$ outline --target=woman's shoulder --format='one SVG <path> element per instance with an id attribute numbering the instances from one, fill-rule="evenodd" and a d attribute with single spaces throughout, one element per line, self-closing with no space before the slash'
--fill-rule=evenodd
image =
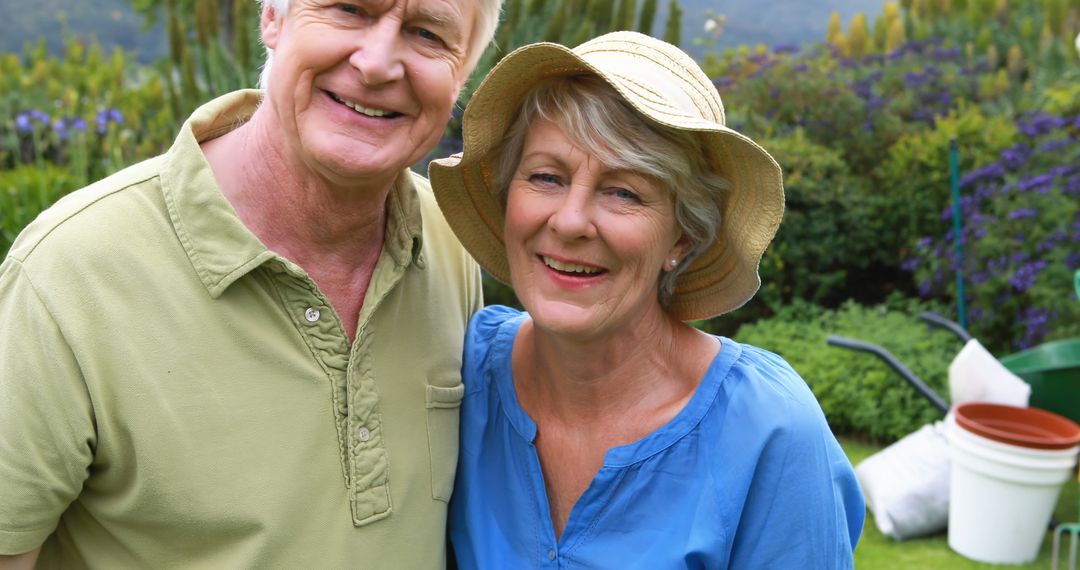
<path id="1" fill-rule="evenodd" d="M 731 398 L 729 405 L 752 411 L 753 415 L 778 427 L 786 425 L 812 423 L 824 423 L 824 417 L 816 398 L 803 378 L 782 356 L 762 348 L 737 342 L 726 338 L 722 340 L 731 348 L 738 347 L 739 354 L 729 370 L 724 381 L 727 395 Z"/>
<path id="2" fill-rule="evenodd" d="M 500 363 L 509 358 L 515 336 L 520 325 L 527 317 L 527 313 L 509 307 L 498 305 L 492 305 L 483 308 L 471 317 L 465 341 L 463 369 L 463 379 L 470 391 L 480 386 L 479 378 L 486 376 L 485 371 L 500 369 Z"/>
<path id="3" fill-rule="evenodd" d="M 505 330 L 506 325 L 512 325 L 513 331 L 517 330 L 517 324 L 526 317 L 526 313 L 510 307 L 499 305 L 489 305 L 474 314 L 470 321 L 467 334 L 467 342 L 485 346 L 493 343 Z"/>

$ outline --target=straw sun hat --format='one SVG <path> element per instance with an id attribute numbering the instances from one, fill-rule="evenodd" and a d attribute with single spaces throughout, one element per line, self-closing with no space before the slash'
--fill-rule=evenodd
<path id="1" fill-rule="evenodd" d="M 510 283 L 510 272 L 503 238 L 504 214 L 492 184 L 491 150 L 502 141 L 525 95 L 540 79 L 560 75 L 594 74 L 606 80 L 637 112 L 657 124 L 698 133 L 710 166 L 732 183 L 731 190 L 719 200 L 723 220 L 715 241 L 677 278 L 667 312 L 684 321 L 714 317 L 737 308 L 751 299 L 761 284 L 757 269 L 763 252 L 775 234 L 783 215 L 784 201 L 781 170 L 773 158 L 751 139 L 725 127 L 724 107 L 712 82 L 688 55 L 668 43 L 634 32 L 614 32 L 593 39 L 572 50 L 553 43 L 535 43 L 510 53 L 492 70 L 472 97 L 463 116 L 464 153 L 431 162 L 428 173 L 440 208 L 463 245 L 486 271 L 501 281 Z"/>

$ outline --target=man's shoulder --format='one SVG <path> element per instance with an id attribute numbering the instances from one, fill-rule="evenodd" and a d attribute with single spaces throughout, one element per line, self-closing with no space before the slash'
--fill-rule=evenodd
<path id="1" fill-rule="evenodd" d="M 440 257 L 457 259 L 471 267 L 475 267 L 475 263 L 463 248 L 444 217 L 437 203 L 428 178 L 409 170 L 409 174 L 419 202 L 423 231 L 423 240 L 427 246 L 436 248 Z"/>
<path id="2" fill-rule="evenodd" d="M 421 212 L 425 233 L 427 233 L 429 226 L 440 231 L 444 228 L 449 229 L 436 202 L 430 181 L 424 176 L 409 169 L 408 174 L 410 177 L 412 186 L 415 192 L 421 206 Z"/>
<path id="3" fill-rule="evenodd" d="M 135 221 L 130 216 L 131 212 L 116 199 L 127 191 L 154 181 L 159 175 L 162 157 L 158 156 L 125 168 L 109 176 L 68 194 L 41 213 L 23 229 L 10 248 L 8 255 L 24 263 L 41 251 L 56 248 L 63 250 L 81 249 L 90 243 L 112 236 L 119 238 L 125 228 Z"/>

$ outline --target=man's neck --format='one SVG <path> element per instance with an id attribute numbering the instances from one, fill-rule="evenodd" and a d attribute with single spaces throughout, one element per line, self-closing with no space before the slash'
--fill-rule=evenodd
<path id="1" fill-rule="evenodd" d="M 269 249 L 302 267 L 315 282 L 337 311 L 351 339 L 365 293 L 383 244 L 389 195 L 396 180 L 392 178 L 376 186 L 358 184 L 350 188 L 331 183 L 290 158 L 291 154 L 269 142 L 273 140 L 261 132 L 261 124 L 253 120 L 220 137 L 203 143 L 202 148 L 222 192 L 246 227 Z"/>

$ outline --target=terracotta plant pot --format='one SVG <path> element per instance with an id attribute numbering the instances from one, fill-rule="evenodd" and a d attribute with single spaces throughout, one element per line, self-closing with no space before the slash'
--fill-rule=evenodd
<path id="1" fill-rule="evenodd" d="M 954 409 L 955 420 L 959 426 L 973 433 L 992 440 L 1007 444 L 1036 449 L 1067 449 L 1080 444 L 1080 426 L 1065 417 L 1037 408 L 1026 408 L 979 402 L 969 402 L 957 405 Z"/>

